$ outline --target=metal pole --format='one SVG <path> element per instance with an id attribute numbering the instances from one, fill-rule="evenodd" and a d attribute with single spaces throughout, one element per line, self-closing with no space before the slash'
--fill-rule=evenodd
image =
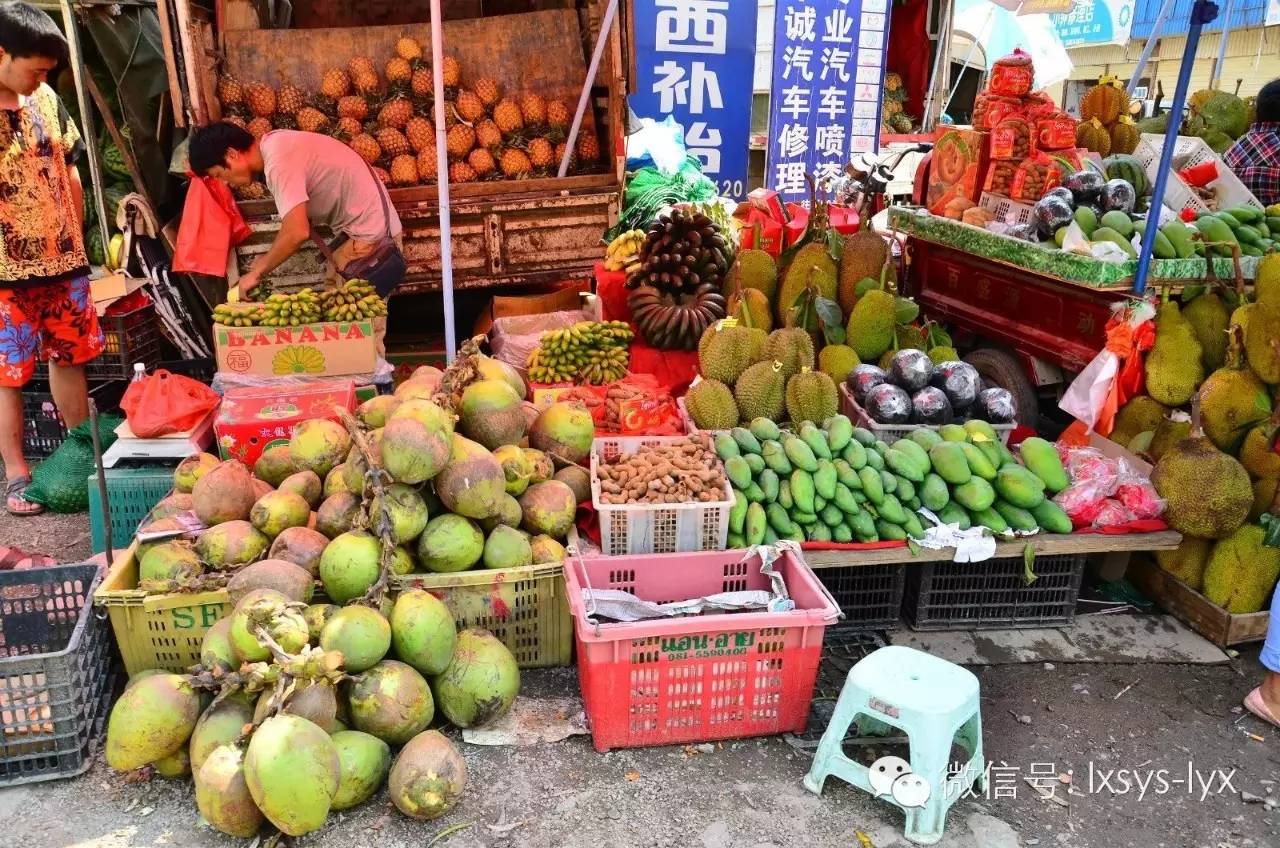
<path id="1" fill-rule="evenodd" d="M 106 566 L 108 570 L 113 566 L 113 546 L 111 512 L 109 503 L 99 428 L 99 421 L 97 405 L 91 396 L 88 400 L 89 421 L 96 468 L 97 483 L 103 519 Z"/>
<path id="2" fill-rule="evenodd" d="M 924 129 L 928 130 L 935 127 L 940 111 L 934 108 L 940 100 L 941 91 L 946 88 L 944 69 L 949 70 L 950 60 L 950 45 L 952 34 L 954 0 L 944 0 L 943 17 L 939 28 L 937 46 L 935 51 L 934 64 L 928 92 L 924 106 L 922 120 Z"/>
<path id="3" fill-rule="evenodd" d="M 595 80 L 606 44 L 617 13 L 618 0 L 610 0 L 601 24 L 593 54 L 580 95 L 576 111 L 566 142 L 566 147 L 557 175 L 562 178 L 566 176 L 570 161 L 574 153 L 577 139 L 590 95 L 590 90 Z M 439 0 L 433 0 L 434 4 Z"/>
<path id="4" fill-rule="evenodd" d="M 432 61 L 436 141 L 438 204 L 439 214 L 441 279 L 447 361 L 452 362 L 456 354 L 457 348 L 454 306 L 449 169 L 446 135 L 446 120 L 443 75 L 443 48 L 441 0 L 430 0 Z"/>
<path id="5" fill-rule="evenodd" d="M 1126 90 L 1128 94 L 1132 94 L 1135 88 L 1159 38 L 1163 25 L 1173 8 L 1175 0 L 1163 0 L 1148 38 Z"/>
<path id="6" fill-rule="evenodd" d="M 1140 296 L 1144 293 L 1151 262 L 1155 236 L 1158 231 L 1163 198 L 1181 121 L 1171 119 L 1166 132 L 1143 235 L 1134 282 L 1134 293 Z M 1171 110 L 1171 116 L 1181 116 L 1189 86 L 1191 73 L 1203 27 L 1217 18 L 1218 6 L 1210 0 L 1195 0 Z M 1206 262 L 1213 262 L 1212 256 L 1206 256 Z"/>
<path id="7" fill-rule="evenodd" d="M 1236 0 L 1226 0 L 1223 16 L 1218 53 L 1209 85 L 1209 89 L 1217 89 L 1221 76 L 1231 24 L 1231 16 Z"/>
<path id="8" fill-rule="evenodd" d="M 97 211 L 98 225 L 104 248 L 110 241 L 110 227 L 114 222 L 115 209 L 109 221 L 105 204 L 104 180 L 102 176 L 92 103 L 85 82 L 88 71 L 83 59 L 76 18 L 69 0 L 59 0 L 68 44 L 70 64 L 76 89 L 78 106 L 81 118 L 80 125 L 86 149 L 93 193 L 93 201 Z"/>

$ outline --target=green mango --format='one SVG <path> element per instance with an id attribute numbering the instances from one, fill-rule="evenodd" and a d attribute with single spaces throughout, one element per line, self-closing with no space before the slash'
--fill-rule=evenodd
<path id="1" fill-rule="evenodd" d="M 818 522 L 818 516 L 814 513 L 794 510 L 789 513 L 791 518 L 796 524 L 807 526 Z"/>
<path id="2" fill-rule="evenodd" d="M 753 481 L 744 489 L 744 494 L 750 503 L 763 503 L 765 500 L 764 491 L 757 482 Z"/>
<path id="3" fill-rule="evenodd" d="M 787 512 L 780 504 L 772 503 L 765 507 L 765 511 L 768 522 L 778 534 L 786 535 L 796 531 L 797 527 L 792 521 Z"/>
<path id="4" fill-rule="evenodd" d="M 1264 220 L 1264 211 L 1260 208 L 1254 206 L 1250 204 L 1240 204 L 1228 208 L 1225 212 L 1219 214 L 1229 214 L 1239 221 L 1244 224 L 1250 224 Z"/>
<path id="5" fill-rule="evenodd" d="M 1098 225 L 1098 218 L 1095 212 L 1091 208 L 1082 205 L 1075 210 L 1074 217 L 1075 221 L 1079 226 L 1086 238 L 1091 238 Z"/>
<path id="6" fill-rule="evenodd" d="M 752 453 L 759 454 L 761 451 L 761 445 L 758 439 L 747 429 L 743 427 L 734 427 L 730 432 L 730 434 L 743 453 Z"/>
<path id="7" fill-rule="evenodd" d="M 829 500 L 834 497 L 838 480 L 837 472 L 834 464 L 828 459 L 820 459 L 813 477 L 815 492 L 825 499 Z"/>
<path id="8" fill-rule="evenodd" d="M 997 534 L 1002 534 L 1010 530 L 1007 521 L 990 505 L 982 510 L 971 510 L 971 521 L 974 526 L 985 526 Z"/>
<path id="9" fill-rule="evenodd" d="M 1127 239 L 1131 238 L 1134 232 L 1134 226 L 1130 217 L 1127 213 L 1117 210 L 1113 210 L 1105 213 L 1100 219 L 1101 229 L 1108 228 L 1119 234 L 1122 238 Z M 1095 229 L 1093 239 L 1097 241 L 1098 235 Z"/>
<path id="10" fill-rule="evenodd" d="M 1039 437 L 1031 437 L 1022 442 L 1019 449 L 1021 458 L 1025 466 L 1043 482 L 1046 490 L 1053 494 L 1063 491 L 1071 483 L 1063 466 L 1057 449 L 1055 445 Z"/>
<path id="11" fill-rule="evenodd" d="M 882 519 L 875 522 L 876 535 L 883 541 L 906 541 L 907 537 L 907 532 L 903 527 L 886 521 Z"/>
<path id="12" fill-rule="evenodd" d="M 833 537 L 829 528 L 824 524 L 819 522 L 810 526 L 808 536 L 810 541 L 821 542 L 829 542 L 833 541 Z"/>
<path id="13" fill-rule="evenodd" d="M 995 491 L 1005 500 L 1014 506 L 1029 509 L 1037 505 L 1045 499 L 1045 483 L 1025 467 L 1011 463 L 1002 466 L 999 470 L 994 485 Z"/>
<path id="14" fill-rule="evenodd" d="M 780 479 L 777 503 L 790 512 L 794 507 L 794 502 L 791 492 L 790 479 Z"/>
<path id="15" fill-rule="evenodd" d="M 740 456 L 740 450 L 737 444 L 729 434 L 725 433 L 717 433 L 714 439 L 714 445 L 717 456 L 722 460 L 727 460 L 732 457 Z"/>
<path id="16" fill-rule="evenodd" d="M 951 442 L 966 442 L 968 439 L 968 433 L 963 426 L 956 424 L 947 424 L 941 426 L 938 431 L 939 435 L 944 441 Z"/>
<path id="17" fill-rule="evenodd" d="M 916 482 L 922 481 L 928 469 L 922 470 L 914 458 L 905 452 L 894 447 L 885 452 L 885 461 L 888 468 L 900 476 Z"/>
<path id="18" fill-rule="evenodd" d="M 805 422 L 800 426 L 799 436 L 811 450 L 816 458 L 830 459 L 832 455 L 825 433 L 811 422 Z"/>
<path id="19" fill-rule="evenodd" d="M 791 495 L 796 510 L 809 513 L 816 512 L 814 500 L 816 493 L 812 476 L 802 469 L 795 469 L 790 478 L 790 487 Z"/>
<path id="20" fill-rule="evenodd" d="M 961 444 L 953 441 L 942 441 L 929 449 L 929 456 L 933 471 L 947 483 L 954 485 L 959 485 L 968 481 L 973 475 Z"/>
<path id="21" fill-rule="evenodd" d="M 1155 235 L 1152 253 L 1155 258 L 1162 259 L 1172 259 L 1177 258 L 1177 251 L 1167 237 L 1162 232 L 1157 231 Z"/>
<path id="22" fill-rule="evenodd" d="M 870 467 L 865 467 L 858 473 L 862 484 L 862 491 L 871 503 L 877 506 L 884 500 L 885 492 L 880 472 Z"/>
<path id="23" fill-rule="evenodd" d="M 830 527 L 834 527 L 844 522 L 844 513 L 835 504 L 827 504 L 819 513 L 819 518 Z"/>
<path id="24" fill-rule="evenodd" d="M 767 516 L 764 507 L 757 503 L 753 503 L 748 507 L 744 535 L 749 546 L 755 546 L 763 543 L 766 530 L 768 526 Z"/>
<path id="25" fill-rule="evenodd" d="M 1001 499 L 997 499 L 993 507 L 1012 529 L 1019 531 L 1029 531 L 1037 529 L 1038 525 L 1032 513 L 1027 510 L 1017 507 Z"/>
<path id="26" fill-rule="evenodd" d="M 917 496 L 917 490 L 915 484 L 911 481 L 899 476 L 896 479 L 896 485 L 893 493 L 902 501 L 909 500 Z"/>
<path id="27" fill-rule="evenodd" d="M 936 431 L 924 429 L 916 429 L 909 435 L 909 439 L 914 442 L 927 452 L 935 445 L 943 441 L 942 438 Z"/>
<path id="28" fill-rule="evenodd" d="M 761 417 L 757 417 L 749 423 L 748 428 L 752 435 L 762 444 L 767 441 L 778 441 L 781 435 L 781 431 L 777 424 L 769 418 Z"/>
<path id="29" fill-rule="evenodd" d="M 729 528 L 730 532 L 739 534 L 743 533 L 746 514 L 748 509 L 749 503 L 745 495 L 742 491 L 734 490 L 734 503 L 729 512 Z"/>
<path id="30" fill-rule="evenodd" d="M 1093 234 L 1090 241 L 1097 242 L 1107 241 L 1114 244 L 1121 248 L 1130 258 L 1136 258 L 1137 254 L 1131 242 L 1119 232 L 1109 227 L 1104 226 L 1097 229 Z"/>
<path id="31" fill-rule="evenodd" d="M 798 437 L 790 435 L 785 435 L 782 443 L 786 455 L 794 467 L 811 473 L 817 469 L 817 459 L 809 445 Z"/>
<path id="32" fill-rule="evenodd" d="M 780 475 L 789 475 L 793 469 L 791 463 L 787 457 L 781 443 L 775 440 L 767 440 L 762 443 L 762 457 L 767 467 Z"/>
<path id="33" fill-rule="evenodd" d="M 733 456 L 724 461 L 726 475 L 734 488 L 744 490 L 751 484 L 753 475 L 750 467 L 743 456 Z"/>
<path id="34" fill-rule="evenodd" d="M 861 481 L 856 471 L 851 467 L 849 463 L 842 459 L 837 459 L 833 463 L 837 473 L 837 478 L 838 482 L 852 490 L 861 488 Z"/>
<path id="35" fill-rule="evenodd" d="M 1180 220 L 1174 219 L 1164 225 L 1160 231 L 1172 245 L 1178 258 L 1189 258 L 1195 254 L 1195 249 L 1192 240 L 1192 230 Z"/>
<path id="36" fill-rule="evenodd" d="M 1072 532 L 1073 528 L 1072 521 L 1061 508 L 1054 501 L 1047 499 L 1030 510 L 1038 525 L 1047 532 L 1058 534 L 1067 534 Z"/>
<path id="37" fill-rule="evenodd" d="M 775 502 L 778 496 L 780 482 L 779 475 L 771 469 L 763 469 L 755 481 L 759 486 L 763 493 L 763 498 L 766 503 Z"/>
<path id="38" fill-rule="evenodd" d="M 827 443 L 833 456 L 841 453 L 853 440 L 853 426 L 847 416 L 841 415 L 836 415 L 824 422 L 823 428 L 826 433 Z"/>
<path id="39" fill-rule="evenodd" d="M 883 491 L 887 494 L 891 494 L 896 492 L 900 478 L 887 470 L 883 470 L 879 472 L 880 476 L 881 484 Z"/>
<path id="40" fill-rule="evenodd" d="M 866 452 L 867 466 L 879 471 L 885 469 L 885 462 L 883 456 L 878 450 L 873 449 Z"/>
<path id="41" fill-rule="evenodd" d="M 936 512 L 944 508 L 950 502 L 950 493 L 946 481 L 938 473 L 930 473 L 926 478 L 920 490 L 920 499 L 923 505 L 930 510 Z"/>
<path id="42" fill-rule="evenodd" d="M 867 464 L 868 460 L 867 448 L 860 442 L 854 439 L 847 443 L 841 453 L 842 457 L 849 465 L 855 471 L 859 470 Z"/>
<path id="43" fill-rule="evenodd" d="M 877 535 L 875 521 L 867 511 L 861 511 L 849 516 L 848 522 L 856 537 L 861 541 L 874 541 Z"/>
<path id="44" fill-rule="evenodd" d="M 850 527 L 844 523 L 840 523 L 831 529 L 833 541 L 840 543 L 848 543 L 853 541 L 853 533 Z"/>
<path id="45" fill-rule="evenodd" d="M 892 494 L 887 494 L 882 501 L 876 508 L 881 518 L 894 524 L 900 525 L 905 523 L 908 514 L 897 497 Z"/>
<path id="46" fill-rule="evenodd" d="M 936 513 L 938 517 L 943 523 L 950 524 L 957 524 L 961 530 L 968 530 L 972 525 L 970 517 L 967 511 L 957 503 L 951 501 Z"/>
<path id="47" fill-rule="evenodd" d="M 850 489 L 842 483 L 837 483 L 832 501 L 841 511 L 847 514 L 853 514 L 859 512 L 860 508 Z"/>
<path id="48" fill-rule="evenodd" d="M 972 476 L 988 481 L 996 479 L 997 467 L 975 444 L 967 442 L 959 443 L 964 454 Z"/>
<path id="49" fill-rule="evenodd" d="M 918 516 L 913 512 L 908 514 L 907 519 L 902 525 L 910 538 L 918 539 L 922 538 L 926 535 L 925 530 Z"/>
<path id="50" fill-rule="evenodd" d="M 750 469 L 753 476 L 759 474 L 767 467 L 764 459 L 760 454 L 754 453 L 743 454 L 742 458 L 747 464 Z"/>
<path id="51" fill-rule="evenodd" d="M 952 498 L 962 506 L 971 511 L 979 511 L 989 508 L 995 501 L 995 491 L 985 479 L 979 476 L 974 476 L 967 482 L 952 489 Z"/>

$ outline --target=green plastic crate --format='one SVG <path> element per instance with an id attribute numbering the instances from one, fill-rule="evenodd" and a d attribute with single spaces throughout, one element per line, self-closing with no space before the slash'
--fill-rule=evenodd
<path id="1" fill-rule="evenodd" d="M 153 507 L 172 490 L 174 469 L 170 466 L 145 466 L 145 467 L 105 469 L 107 496 L 110 506 L 113 545 L 118 548 L 127 547 L 139 524 Z M 88 478 L 89 506 L 91 526 L 91 537 L 94 553 L 105 551 L 105 522 L 96 473 Z"/>

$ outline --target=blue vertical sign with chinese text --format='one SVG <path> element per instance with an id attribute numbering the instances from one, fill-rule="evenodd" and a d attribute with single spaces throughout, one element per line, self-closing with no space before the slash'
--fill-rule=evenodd
<path id="1" fill-rule="evenodd" d="M 635 92 L 628 101 L 637 115 L 660 121 L 669 115 L 684 128 L 688 150 L 702 161 L 704 172 L 725 196 L 741 199 L 746 196 L 750 123 L 757 16 L 757 0 L 633 0 L 637 76 Z"/>
<path id="2" fill-rule="evenodd" d="M 807 203 L 809 196 L 805 173 L 813 173 L 820 183 L 838 178 L 851 158 L 878 150 L 883 80 L 891 0 L 777 0 L 775 28 L 768 153 L 765 184 L 790 201 Z"/>

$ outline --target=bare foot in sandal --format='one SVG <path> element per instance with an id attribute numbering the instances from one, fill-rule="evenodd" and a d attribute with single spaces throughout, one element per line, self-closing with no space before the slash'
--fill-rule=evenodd
<path id="1" fill-rule="evenodd" d="M 6 502 L 5 507 L 9 514 L 22 517 L 40 514 L 44 511 L 44 506 L 25 499 L 25 492 L 32 479 L 29 473 L 6 480 L 5 487 Z"/>
<path id="2" fill-rule="evenodd" d="M 1243 704 L 1248 711 L 1260 719 L 1280 729 L 1280 704 L 1273 699 L 1273 694 L 1280 689 L 1280 674 L 1270 673 L 1264 679 L 1263 684 L 1249 693 L 1244 700 Z"/>

